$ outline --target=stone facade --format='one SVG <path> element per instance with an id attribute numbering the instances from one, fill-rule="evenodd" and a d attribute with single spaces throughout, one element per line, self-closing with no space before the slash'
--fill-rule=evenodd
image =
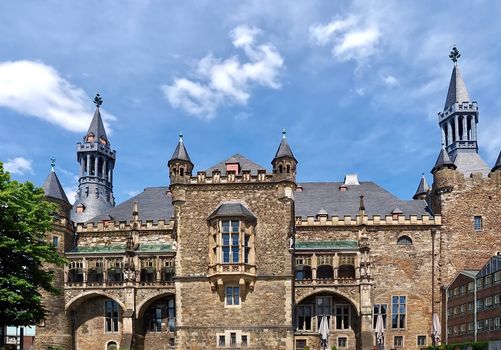
<path id="1" fill-rule="evenodd" d="M 42 350 L 55 346 L 65 349 L 209 349 L 232 348 L 263 349 L 321 349 L 322 343 L 319 330 L 322 319 L 328 324 L 327 344 L 342 349 L 372 349 L 376 347 L 375 322 L 380 314 L 384 324 L 384 346 L 388 349 L 421 349 L 432 344 L 432 318 L 434 314 L 447 316 L 441 292 L 462 269 L 479 269 L 490 256 L 501 250 L 498 234 L 501 230 L 501 164 L 489 173 L 472 171 L 479 163 L 476 138 L 477 109 L 472 118 L 453 98 L 467 94 L 453 90 L 465 86 L 455 66 L 447 99 L 451 104 L 439 118 L 448 149 L 443 148 L 433 170 L 433 185 L 430 189 L 424 176 L 412 201 L 400 200 L 373 183 L 359 181 L 356 175 L 348 175 L 343 182 L 310 183 L 302 184 L 296 181 L 297 162 L 284 134 L 269 171 L 238 154 L 206 170 L 195 173 L 182 136 L 169 162 L 170 186 L 151 188 L 119 205 L 103 211 L 96 217 L 81 223 L 70 223 L 69 203 L 60 200 L 61 214 L 54 226 L 54 235 L 61 237 L 61 252 L 70 261 L 64 270 L 57 272 L 57 282 L 64 293 L 59 297 L 46 297 L 45 304 L 50 311 L 44 327 L 37 328 L 36 348 Z M 104 177 L 111 189 L 112 176 L 97 166 L 97 171 L 84 173 L 85 181 L 94 181 L 93 176 Z M 97 193 L 86 197 L 86 208 L 95 207 L 92 201 L 101 195 Z M 469 156 L 476 162 L 471 168 L 465 163 Z M 448 152 L 462 163 L 457 167 Z M 96 125 L 100 125 L 100 114 L 95 113 Z"/>

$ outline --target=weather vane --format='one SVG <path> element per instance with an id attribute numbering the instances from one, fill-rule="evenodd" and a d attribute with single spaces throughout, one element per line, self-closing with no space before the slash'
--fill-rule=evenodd
<path id="1" fill-rule="evenodd" d="M 95 104 L 98 109 L 101 105 L 102 105 L 103 101 L 99 93 L 97 93 L 93 101 Z"/>
<path id="2" fill-rule="evenodd" d="M 449 58 L 456 64 L 459 57 L 460 59 L 461 55 L 459 51 L 455 45 L 454 45 L 449 55 Z"/>
<path id="3" fill-rule="evenodd" d="M 55 163 L 56 159 L 54 158 L 49 159 L 51 160 L 51 170 L 54 171 Z"/>

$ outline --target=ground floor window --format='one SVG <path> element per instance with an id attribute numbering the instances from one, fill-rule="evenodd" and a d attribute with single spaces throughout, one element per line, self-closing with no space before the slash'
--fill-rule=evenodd
<path id="1" fill-rule="evenodd" d="M 417 336 L 417 345 L 420 346 L 425 346 L 426 344 L 426 337 L 427 339 L 426 335 L 419 335 L 421 336 Z"/>
<path id="2" fill-rule="evenodd" d="M 297 310 L 297 330 L 310 331 L 312 330 L 312 318 L 313 310 L 312 305 L 298 305 Z"/>
<path id="3" fill-rule="evenodd" d="M 147 311 L 145 315 L 146 329 L 151 332 L 157 332 L 168 331 L 172 332 L 175 331 L 175 300 L 173 297 L 169 297 L 152 305 Z"/>
<path id="4" fill-rule="evenodd" d="M 338 346 L 337 344 L 338 348 L 346 348 L 348 345 L 348 341 L 347 337 L 338 337 L 337 340 Z"/>
<path id="5" fill-rule="evenodd" d="M 404 344 L 403 337 L 404 336 L 394 336 L 394 341 L 393 343 L 394 347 L 398 347 L 399 348 L 403 347 L 403 342 Z"/>
<path id="6" fill-rule="evenodd" d="M 373 309 L 373 329 L 375 329 L 378 315 L 381 315 L 383 320 L 383 326 L 386 330 L 387 326 L 387 304 L 374 304 Z"/>
<path id="7" fill-rule="evenodd" d="M 105 303 L 105 328 L 106 332 L 118 332 L 119 330 L 119 306 L 117 302 L 113 300 L 106 300 Z"/>
<path id="8" fill-rule="evenodd" d="M 336 329 L 341 330 L 350 329 L 352 326 L 351 312 L 352 306 L 342 297 L 334 295 L 316 295 L 307 298 L 302 301 L 296 306 L 295 313 L 295 325 L 297 331 L 317 331 L 324 316 L 327 318 L 328 325 L 330 330 Z"/>
<path id="9" fill-rule="evenodd" d="M 298 350 L 304 350 L 306 348 L 307 344 L 307 343 L 306 339 L 297 339 L 295 342 L 295 349 Z"/>

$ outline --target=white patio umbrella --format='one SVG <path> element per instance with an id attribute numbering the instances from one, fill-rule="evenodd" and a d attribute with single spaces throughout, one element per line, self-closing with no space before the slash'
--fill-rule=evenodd
<path id="1" fill-rule="evenodd" d="M 384 329 L 384 325 L 383 318 L 381 314 L 378 314 L 376 321 L 375 331 L 376 335 L 377 343 L 378 345 L 382 345 L 383 343 Z"/>
<path id="2" fill-rule="evenodd" d="M 434 313 L 432 319 L 432 338 L 433 336 L 434 344 L 437 345 L 440 341 L 441 331 L 441 327 L 439 317 L 437 313 Z"/>
<path id="3" fill-rule="evenodd" d="M 325 349 L 327 342 L 327 340 L 329 333 L 328 319 L 326 315 L 323 315 L 320 323 L 319 330 L 324 348 Z"/>

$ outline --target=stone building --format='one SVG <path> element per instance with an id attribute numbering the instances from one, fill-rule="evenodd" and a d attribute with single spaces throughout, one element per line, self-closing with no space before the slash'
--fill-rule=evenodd
<path id="1" fill-rule="evenodd" d="M 182 135 L 168 164 L 170 185 L 150 188 L 115 207 L 112 188 L 115 157 L 101 120 L 98 103 L 90 128 L 77 148 L 77 157 L 81 170 L 77 200 L 71 208 L 55 173 L 51 172 L 45 186 L 48 199 L 58 203 L 61 209 L 52 236 L 70 263 L 58 276 L 63 296 L 45 300 L 52 314 L 37 331 L 36 344 L 38 349 L 47 349 L 49 345 L 67 349 L 202 349 L 235 348 L 264 349 L 320 349 L 321 341 L 318 331 L 321 319 L 325 316 L 329 330 L 327 344 L 342 349 L 373 349 L 376 345 L 374 330 L 377 316 L 381 315 L 384 325 L 384 344 L 386 348 L 419 349 L 431 344 L 432 315 L 445 313 L 440 297 L 441 287 L 449 284 L 459 271 L 480 268 L 486 259 L 501 249 L 499 238 L 501 207 L 501 155 L 491 171 L 479 156 L 477 140 L 478 106 L 469 97 L 457 65 L 457 55 L 453 55 L 454 66 L 445 105 L 439 117 L 443 145 L 432 171 L 434 184 L 430 187 L 423 176 L 412 200 L 401 200 L 371 181 L 359 181 L 357 174 L 348 174 L 340 181 L 301 183 L 296 180 L 297 161 L 284 133 L 269 169 L 237 154 L 205 170 L 195 171 Z"/>

